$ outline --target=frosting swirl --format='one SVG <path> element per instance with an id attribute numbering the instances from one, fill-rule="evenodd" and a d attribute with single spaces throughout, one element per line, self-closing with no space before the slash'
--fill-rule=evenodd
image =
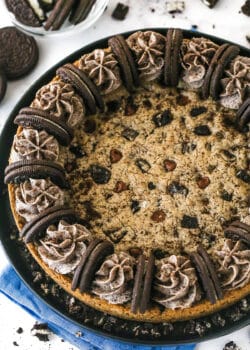
<path id="1" fill-rule="evenodd" d="M 196 273 L 194 268 L 193 268 L 189 259 L 185 257 L 173 255 L 162 259 L 156 263 L 156 279 L 154 285 L 154 290 L 157 292 L 153 299 L 167 308 L 174 309 L 179 308 L 183 309 L 189 307 L 197 301 L 200 300 L 200 291 L 198 285 Z"/>
<path id="2" fill-rule="evenodd" d="M 152 31 L 148 31 L 144 32 L 139 31 L 134 33 L 128 37 L 127 42 L 131 50 L 134 52 L 139 72 L 139 76 L 142 81 L 151 81 L 159 78 L 163 70 L 164 64 L 164 60 L 165 40 L 164 36 L 158 33 Z"/>
<path id="3" fill-rule="evenodd" d="M 102 94 L 105 95 L 110 93 L 114 91 L 121 86 L 122 83 L 119 70 L 118 63 L 113 54 L 106 51 L 102 49 L 97 49 L 92 52 L 88 54 L 82 56 L 79 62 L 79 68 L 83 70 L 94 82 L 100 89 Z"/>
<path id="4" fill-rule="evenodd" d="M 55 185 L 48 179 L 30 179 L 18 185 L 18 186 L 15 190 L 16 206 L 16 210 L 18 214 L 22 217 L 28 222 L 35 218 L 39 213 L 50 207 L 58 205 L 63 205 L 65 201 L 65 195 L 63 191 L 59 187 Z"/>
<path id="5" fill-rule="evenodd" d="M 184 69 L 183 76 L 183 80 L 190 88 L 195 89 L 200 88 L 203 84 L 205 75 L 212 58 L 216 51 L 218 47 L 215 43 L 205 38 L 193 38 L 190 40 L 183 40 L 181 50 L 182 65 Z"/>
<path id="6" fill-rule="evenodd" d="M 86 249 L 90 239 L 91 233 L 83 226 L 79 224 L 70 224 L 63 220 L 61 220 L 57 226 L 53 225 L 49 226 L 46 231 L 46 236 L 40 240 L 40 244 L 38 247 L 38 251 L 43 261 L 52 269 L 61 274 L 66 274 L 73 273 L 79 263 L 82 256 Z"/>
<path id="7" fill-rule="evenodd" d="M 92 285 L 92 292 L 97 295 L 102 299 L 104 299 L 113 304 L 123 304 L 127 302 L 131 299 L 132 289 L 128 283 L 134 279 L 133 267 L 135 263 L 133 258 L 129 255 L 121 251 L 120 253 L 109 255 L 96 273 L 95 278 Z"/>
<path id="8" fill-rule="evenodd" d="M 237 56 L 230 64 L 228 69 L 225 71 L 223 79 L 221 79 L 221 83 L 223 90 L 220 96 L 220 100 L 221 104 L 225 107 L 234 109 L 238 109 L 243 102 L 246 95 L 250 94 L 250 58 L 248 57 Z"/>
<path id="9" fill-rule="evenodd" d="M 221 250 L 215 252 L 219 259 L 219 266 L 220 266 L 218 271 L 220 274 L 222 282 L 222 287 L 229 290 L 239 288 L 244 286 L 250 282 L 250 250 L 246 248 L 241 241 L 237 241 L 236 243 L 229 239 L 227 239 L 224 244 Z"/>
<path id="10" fill-rule="evenodd" d="M 13 151 L 12 156 L 14 161 L 23 160 L 32 160 L 36 159 L 40 160 L 42 159 L 54 161 L 58 160 L 59 152 L 59 145 L 57 141 L 54 136 L 50 135 L 44 130 L 39 131 L 32 129 L 23 129 L 20 133 L 15 135 L 13 145 Z"/>
<path id="11" fill-rule="evenodd" d="M 85 108 L 82 100 L 80 96 L 75 93 L 73 87 L 69 84 L 64 83 L 60 81 L 56 81 L 48 84 L 42 87 L 36 94 L 36 96 L 31 106 L 37 108 L 48 111 L 52 116 L 65 120 L 70 127 L 74 127 L 81 122 L 85 113 Z"/>

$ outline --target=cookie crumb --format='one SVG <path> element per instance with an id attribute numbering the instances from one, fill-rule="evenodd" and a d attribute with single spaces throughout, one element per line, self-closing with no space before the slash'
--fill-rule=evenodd
<path id="1" fill-rule="evenodd" d="M 118 3 L 111 16 L 113 16 L 111 17 L 117 20 L 124 20 L 126 17 L 129 10 L 129 6 L 126 5 L 122 3 Z"/>
<path id="2" fill-rule="evenodd" d="M 15 346 L 19 346 L 19 344 L 15 341 L 13 341 L 13 345 Z"/>
<path id="3" fill-rule="evenodd" d="M 36 336 L 39 340 L 40 341 L 46 342 L 49 341 L 49 336 L 51 333 L 50 329 L 49 329 L 47 324 L 45 323 L 35 323 L 31 330 L 31 334 L 34 336 Z"/>
<path id="4" fill-rule="evenodd" d="M 223 349 L 224 350 L 241 350 L 241 348 L 237 346 L 235 342 L 233 341 L 231 341 L 226 344 L 225 345 Z"/>
<path id="5" fill-rule="evenodd" d="M 22 327 L 20 327 L 15 331 L 19 334 L 22 334 L 23 332 L 23 331 Z"/>
<path id="6" fill-rule="evenodd" d="M 250 0 L 246 0 L 246 1 L 242 7 L 241 8 L 243 14 L 247 16 L 250 16 Z"/>

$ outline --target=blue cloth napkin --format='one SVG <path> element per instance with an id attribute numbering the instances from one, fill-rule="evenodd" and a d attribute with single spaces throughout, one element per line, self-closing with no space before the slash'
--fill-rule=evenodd
<path id="1" fill-rule="evenodd" d="M 193 350 L 196 345 L 190 345 L 172 346 L 168 347 L 164 346 L 159 346 L 151 347 L 153 346 L 132 345 L 101 336 L 82 327 L 82 329 L 75 324 L 63 318 L 49 307 L 28 288 L 21 280 L 12 267 L 7 267 L 0 277 L 0 291 L 7 297 L 25 310 L 40 322 L 47 323 L 50 329 L 55 333 L 80 349 L 93 350 L 165 350 Z M 82 336 L 78 337 L 75 334 L 81 332 L 82 332 Z"/>

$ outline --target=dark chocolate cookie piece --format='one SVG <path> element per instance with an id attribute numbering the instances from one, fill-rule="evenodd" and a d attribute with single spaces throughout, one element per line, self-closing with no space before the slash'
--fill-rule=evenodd
<path id="1" fill-rule="evenodd" d="M 26 127 L 31 127 L 35 129 L 40 130 L 44 129 L 50 134 L 56 137 L 56 138 L 61 145 L 65 146 L 69 145 L 73 137 L 73 129 L 69 127 L 66 123 L 58 118 L 50 116 L 48 112 L 38 109 L 30 107 L 25 107 L 20 110 L 18 115 L 14 118 L 14 123 L 25 128 Z"/>
<path id="2" fill-rule="evenodd" d="M 217 296 L 218 299 L 222 299 L 223 298 L 223 294 L 222 289 L 220 285 L 220 280 L 219 282 L 218 276 L 215 269 L 214 265 L 207 252 L 202 245 L 199 245 L 197 249 L 198 254 L 201 256 L 203 260 L 206 265 L 213 283 Z"/>
<path id="3" fill-rule="evenodd" d="M 121 3 L 117 3 L 117 4 L 111 15 L 112 17 L 113 18 L 117 20 L 124 20 L 126 17 L 129 10 L 129 6 L 126 5 Z"/>
<path id="4" fill-rule="evenodd" d="M 134 280 L 134 284 L 133 288 L 131 306 L 131 310 L 133 313 L 137 313 L 140 305 L 142 291 L 143 283 L 143 279 L 145 267 L 145 262 L 146 260 L 145 255 L 141 254 L 138 260 L 137 267 Z"/>
<path id="5" fill-rule="evenodd" d="M 91 11 L 96 1 L 97 0 L 81 0 L 75 2 L 75 5 L 70 16 L 69 21 L 74 24 L 77 24 L 85 20 Z"/>
<path id="6" fill-rule="evenodd" d="M 215 304 L 217 300 L 217 294 L 212 281 L 210 277 L 208 269 L 204 261 L 201 256 L 198 253 L 194 252 L 190 254 L 190 257 L 193 262 L 196 269 L 204 290 L 206 294 L 209 301 L 213 304 Z"/>
<path id="7" fill-rule="evenodd" d="M 33 9 L 30 5 L 26 0 L 5 0 L 6 5 L 8 10 L 13 13 L 16 19 L 21 23 L 28 26 L 35 27 L 39 27 L 41 26 L 41 22 L 37 16 Z"/>
<path id="8" fill-rule="evenodd" d="M 64 168 L 58 164 L 54 162 L 45 160 L 21 160 L 23 161 L 18 161 L 10 164 L 6 167 L 5 172 L 5 176 L 4 181 L 6 184 L 11 183 L 19 183 L 24 181 L 30 178 L 36 178 L 34 179 L 45 178 L 50 177 L 53 182 L 61 187 L 68 187 L 68 182 L 66 181 Z"/>
<path id="9" fill-rule="evenodd" d="M 118 35 L 113 37 L 109 39 L 108 43 L 117 59 L 118 62 L 121 69 L 121 72 L 124 83 L 127 89 L 131 92 L 134 90 L 134 86 L 138 86 L 139 82 L 138 73 L 132 55 L 129 50 L 127 43 L 121 35 Z"/>
<path id="10" fill-rule="evenodd" d="M 3 69 L 2 70 L 0 66 L 0 102 L 2 101 L 5 95 L 7 87 L 7 80 L 6 75 Z"/>
<path id="11" fill-rule="evenodd" d="M 65 207 L 60 206 L 56 206 L 46 210 L 39 214 L 38 214 L 36 218 L 26 224 L 21 231 L 20 234 L 21 237 L 24 237 L 24 242 L 27 244 L 32 242 L 42 235 L 50 225 L 58 223 L 62 219 L 72 222 L 70 221 L 76 220 L 76 215 L 73 209 Z"/>
<path id="12" fill-rule="evenodd" d="M 210 85 L 210 94 L 213 99 L 218 100 L 221 89 L 220 81 L 223 75 L 225 69 L 228 64 L 239 54 L 240 50 L 240 48 L 234 45 L 230 45 L 223 53 L 222 55 L 217 62 L 217 65 L 216 65 L 211 78 Z"/>
<path id="13" fill-rule="evenodd" d="M 250 245 L 250 226 L 242 222 L 238 221 L 234 221 L 225 229 L 224 233 L 226 237 L 231 239 L 234 240 L 242 240 L 245 244 Z"/>
<path id="14" fill-rule="evenodd" d="M 2 67 L 8 79 L 15 79 L 20 77 L 28 73 L 36 64 L 38 60 L 38 48 L 36 42 L 34 38 L 25 34 L 14 27 L 5 27 L 0 29 L 0 62 L 3 62 Z"/>
<path id="15" fill-rule="evenodd" d="M 151 291 L 152 287 L 152 283 L 154 274 L 155 258 L 153 254 L 154 253 L 151 253 L 148 260 L 145 274 L 144 283 L 142 292 L 140 305 L 139 310 L 142 315 L 147 310 L 150 299 Z"/>
<path id="16" fill-rule="evenodd" d="M 181 67 L 180 58 L 180 49 L 183 37 L 182 31 L 179 29 L 172 29 L 170 28 L 167 33 L 166 38 L 165 52 L 164 75 L 164 82 L 166 86 L 170 86 L 174 87 L 178 85 L 180 68 Z"/>
<path id="17" fill-rule="evenodd" d="M 245 125 L 248 125 L 246 124 L 250 123 L 250 97 L 246 99 L 238 110 L 236 114 L 236 122 L 238 126 L 241 130 L 244 129 Z"/>
<path id="18" fill-rule="evenodd" d="M 75 2 L 75 0 L 58 0 L 55 5 L 48 18 L 44 26 L 45 30 L 50 30 L 48 29 L 56 30 L 60 29 L 66 19 L 69 15 Z"/>

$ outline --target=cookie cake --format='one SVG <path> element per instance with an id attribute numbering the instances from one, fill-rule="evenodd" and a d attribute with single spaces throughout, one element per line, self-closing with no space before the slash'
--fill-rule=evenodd
<path id="1" fill-rule="evenodd" d="M 51 278 L 69 293 L 91 307 L 124 319 L 155 322 L 155 323 L 191 319 L 218 311 L 238 301 L 250 293 L 250 217 L 249 213 L 250 193 L 249 129 L 250 113 L 250 57 L 242 56 L 238 46 L 226 43 L 221 45 L 199 35 L 187 39 L 180 29 L 168 29 L 165 35 L 153 30 L 135 32 L 125 38 L 121 35 L 109 38 L 108 48 L 98 48 L 57 69 L 54 79 L 39 89 L 30 105 L 20 110 L 14 121 L 18 127 L 13 142 L 8 165 L 5 171 L 5 181 L 8 185 L 11 208 L 22 239 L 37 262 Z"/>

